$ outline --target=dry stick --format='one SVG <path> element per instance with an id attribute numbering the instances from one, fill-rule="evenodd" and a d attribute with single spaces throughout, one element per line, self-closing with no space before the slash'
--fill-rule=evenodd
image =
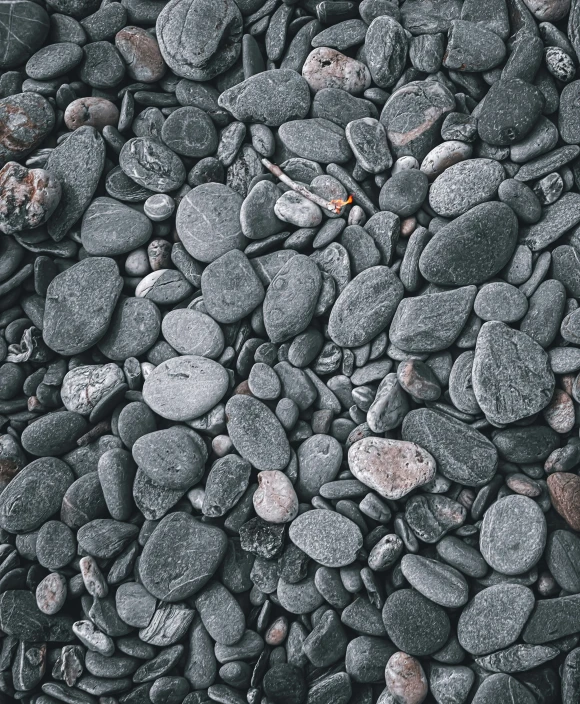
<path id="1" fill-rule="evenodd" d="M 262 164 L 275 176 L 293 190 L 312 202 L 329 211 L 334 213 L 339 214 L 344 206 L 352 202 L 352 197 L 345 201 L 340 200 L 337 202 L 328 201 L 310 191 L 304 186 L 294 181 L 283 172 L 280 167 L 272 163 L 267 158 L 262 158 Z"/>

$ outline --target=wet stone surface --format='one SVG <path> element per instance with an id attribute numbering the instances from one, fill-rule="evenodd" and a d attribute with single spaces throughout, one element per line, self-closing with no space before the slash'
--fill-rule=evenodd
<path id="1" fill-rule="evenodd" d="M 2 0 L 0 12 L 0 701 L 39 704 L 576 704 L 580 699 L 580 132 L 579 105 L 580 3 L 567 0 L 324 0 Z"/>

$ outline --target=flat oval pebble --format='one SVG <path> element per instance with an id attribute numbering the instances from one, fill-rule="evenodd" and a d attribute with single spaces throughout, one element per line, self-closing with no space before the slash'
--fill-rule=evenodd
<path id="1" fill-rule="evenodd" d="M 53 108 L 46 98 L 36 93 L 19 93 L 0 99 L 0 121 L 3 125 L 0 135 L 0 158 L 3 162 L 21 158 L 38 146 L 47 135 L 51 132 L 55 122 L 55 116 Z M 28 0 L 18 3 L 6 3 L 2 5 L 2 9 L 10 5 L 24 5 L 28 7 Z M 36 8 L 42 9 L 34 3 L 30 3 L 36 13 Z"/>
<path id="2" fill-rule="evenodd" d="M 358 552 L 362 546 L 362 535 L 357 525 L 347 518 L 335 512 L 315 509 L 302 514 L 292 522 L 289 532 L 289 536 L 293 543 L 319 564 L 329 567 L 341 567 L 351 564 L 356 558 Z"/>
<path id="3" fill-rule="evenodd" d="M 220 364 L 207 358 L 194 355 L 187 355 L 179 357 L 174 357 L 161 363 L 148 375 L 143 388 L 143 399 L 158 414 L 171 420 L 190 420 L 201 416 L 215 406 L 225 394 L 228 384 L 228 376 L 226 371 Z"/>
<path id="4" fill-rule="evenodd" d="M 505 177 L 504 169 L 497 161 L 490 159 L 469 159 L 451 166 L 436 178 L 429 191 L 429 204 L 437 214 L 443 217 L 455 218 L 465 213 L 472 208 L 484 202 L 492 200 Z"/>
<path id="5" fill-rule="evenodd" d="M 448 638 L 450 630 L 450 623 L 447 615 L 442 608 L 419 593 L 410 589 L 401 589 L 396 591 L 388 597 L 382 611 L 382 616 L 388 636 L 398 648 L 411 655 L 420 656 L 432 654 L 441 648 Z"/>
<path id="6" fill-rule="evenodd" d="M 296 155 L 326 164 L 347 162 L 350 158 L 352 153 L 349 146 L 342 128 L 326 119 L 322 118 L 312 118 L 303 120 L 295 120 L 284 123 L 279 130 L 279 136 L 285 146 Z"/>
<path id="7" fill-rule="evenodd" d="M 406 554 L 401 561 L 401 571 L 411 586 L 428 599 L 444 607 L 455 608 L 462 606 L 468 601 L 468 585 L 466 579 L 459 571 L 436 560 L 412 554 Z"/>
<path id="8" fill-rule="evenodd" d="M 515 575 L 524 573 L 536 564 L 543 554 L 546 542 L 547 527 L 543 512 L 533 500 L 525 496 L 506 496 L 495 503 L 486 511 L 481 528 L 480 547 L 484 559 L 495 569 L 504 574 Z"/>
<path id="9" fill-rule="evenodd" d="M 386 498 L 393 500 L 400 499 L 414 489 L 427 483 L 434 478 L 436 466 L 434 458 L 420 446 L 412 442 L 371 437 L 359 441 L 351 446 L 348 453 L 349 468 L 357 479 Z"/>
<path id="10" fill-rule="evenodd" d="M 554 388 L 554 378 L 546 353 L 534 340 L 524 333 L 512 329 L 500 322 L 489 322 L 484 324 L 478 336 L 473 367 L 473 389 L 480 407 L 492 422 L 508 423 L 530 416 L 544 408 L 550 401 Z"/>
<path id="11" fill-rule="evenodd" d="M 122 287 L 122 281 L 115 261 L 107 257 L 94 257 L 83 260 L 55 277 L 48 287 L 43 323 L 43 338 L 48 346 L 61 354 L 71 355 L 83 352 L 100 340 L 106 332 Z"/>
<path id="12" fill-rule="evenodd" d="M 438 231 L 424 249 L 419 262 L 420 271 L 427 280 L 435 284 L 460 286 L 481 283 L 498 273 L 509 260 L 516 246 L 517 234 L 517 220 L 512 210 L 503 203 L 484 203 L 474 207 Z"/>
<path id="13" fill-rule="evenodd" d="M 162 324 L 163 335 L 169 344 L 181 354 L 186 355 L 195 355 L 215 359 L 219 357 L 224 347 L 224 341 L 223 334 L 218 324 L 209 316 L 196 310 L 182 309 L 169 312 L 164 318 Z"/>
<path id="14" fill-rule="evenodd" d="M 224 532 L 216 527 L 201 523 L 188 514 L 181 512 L 175 512 L 164 518 L 157 526 L 149 538 L 143 551 L 140 563 L 140 573 L 143 584 L 150 593 L 164 601 L 175 602 L 191 596 L 200 590 L 211 578 L 217 569 L 225 553 L 227 541 Z"/>
<path id="15" fill-rule="evenodd" d="M 129 252 L 148 242 L 152 232 L 152 225 L 148 218 L 135 210 L 111 198 L 103 197 L 94 200 L 84 214 L 81 227 L 81 238 L 84 249 L 92 256 L 99 257 L 103 256 L 112 257 Z"/>
<path id="16" fill-rule="evenodd" d="M 290 458 L 290 447 L 282 426 L 277 418 L 264 403 L 250 396 L 236 395 L 231 398 L 226 405 L 226 415 L 228 431 L 234 446 L 242 456 L 258 470 L 283 470 Z"/>
<path id="17" fill-rule="evenodd" d="M 525 586 L 506 583 L 489 587 L 479 592 L 468 604 L 461 614 L 457 628 L 458 639 L 462 647 L 473 655 L 484 655 L 509 646 L 517 640 L 534 607 L 535 602 L 533 592 Z"/>
<path id="18" fill-rule="evenodd" d="M 203 262 L 212 262 L 231 250 L 242 249 L 247 241 L 242 232 L 239 218 L 243 199 L 239 194 L 227 186 L 219 183 L 208 183 L 193 188 L 179 204 L 176 220 L 177 231 L 184 246 L 190 255 Z"/>

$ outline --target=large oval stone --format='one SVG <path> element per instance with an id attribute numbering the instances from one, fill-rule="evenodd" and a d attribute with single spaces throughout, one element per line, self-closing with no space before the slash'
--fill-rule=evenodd
<path id="1" fill-rule="evenodd" d="M 176 215 L 176 229 L 181 241 L 188 252 L 196 259 L 202 262 L 212 262 L 231 250 L 244 248 L 248 241 L 242 233 L 240 214 L 243 198 L 235 191 L 224 184 L 216 183 L 206 183 L 192 189 L 181 201 Z"/>
<path id="2" fill-rule="evenodd" d="M 107 256 L 114 257 L 131 251 L 148 242 L 152 232 L 152 222 L 143 214 L 114 199 L 106 197 L 101 197 L 93 200 L 84 215 L 81 227 L 81 238 L 84 249 L 92 256 Z"/>
<path id="3" fill-rule="evenodd" d="M 32 462 L 16 475 L 0 495 L 0 527 L 12 533 L 25 533 L 35 530 L 60 509 L 62 500 L 68 488 L 74 481 L 74 476 L 67 464 L 57 458 L 41 458 Z"/>
<path id="4" fill-rule="evenodd" d="M 447 414 L 426 408 L 421 408 L 412 411 L 406 415 L 402 428 L 402 439 L 416 443 L 432 454 L 436 461 L 438 471 L 450 480 L 466 486 L 480 486 L 487 483 L 494 476 L 497 466 L 498 456 L 496 447 L 479 431 Z"/>
<path id="5" fill-rule="evenodd" d="M 149 592 L 164 601 L 172 602 L 181 601 L 198 592 L 211 578 L 217 569 L 225 554 L 227 543 L 226 535 L 220 528 L 196 521 L 189 513 L 175 512 L 162 519 L 149 538 L 143 550 L 139 566 L 139 572 L 142 583 Z"/>
<path id="6" fill-rule="evenodd" d="M 55 123 L 55 115 L 51 104 L 39 94 L 30 92 L 12 95 L 0 100 L 0 163 L 21 158 L 37 147 L 52 130 Z M 8 3 L 0 5 L 0 14 L 5 7 L 12 5 L 31 5 L 41 10 L 40 6 L 35 3 L 26 1 L 21 3 Z"/>
<path id="7" fill-rule="evenodd" d="M 238 394 L 230 398 L 226 406 L 226 416 L 228 433 L 234 446 L 241 456 L 249 462 L 258 470 L 283 470 L 290 460 L 290 446 L 283 428 L 278 419 L 266 405 L 252 396 Z"/>
<path id="8" fill-rule="evenodd" d="M 308 85 L 305 79 L 293 70 L 285 69 L 263 71 L 252 76 L 223 92 L 218 99 L 218 104 L 227 110 L 238 120 L 243 122 L 260 123 L 277 127 L 289 121 L 305 118 L 310 107 L 310 93 Z"/>
<path id="9" fill-rule="evenodd" d="M 391 321 L 404 294 L 403 285 L 398 277 L 386 266 L 375 266 L 364 270 L 347 285 L 338 298 L 331 311 L 328 328 L 329 337 L 337 344 L 344 347 L 356 347 L 364 345 L 378 335 Z"/>
<path id="10" fill-rule="evenodd" d="M 351 564 L 355 559 L 363 543 L 362 535 L 359 528 L 354 522 L 338 513 L 331 511 L 316 509 L 300 514 L 291 524 L 289 531 L 289 536 L 293 543 L 314 560 L 325 567 L 341 567 Z"/>
<path id="11" fill-rule="evenodd" d="M 555 387 L 555 381 L 548 356 L 541 346 L 526 334 L 497 321 L 492 321 L 483 325 L 477 339 L 472 375 L 473 390 L 478 403 L 488 419 L 493 423 L 503 424 L 517 421 L 539 412 L 549 404 Z"/>
<path id="12" fill-rule="evenodd" d="M 222 365 L 210 359 L 194 355 L 171 358 L 157 366 L 146 379 L 143 388 L 143 398 L 152 410 L 165 418 L 175 421 L 183 421 L 197 418 L 213 408 L 226 393 L 229 382 L 228 373 Z"/>
<path id="13" fill-rule="evenodd" d="M 26 0 L 9 0 L 0 4 L 0 70 L 14 68 L 22 64 L 41 47 L 49 32 L 50 24 L 48 14 L 42 5 Z"/>
<path id="14" fill-rule="evenodd" d="M 436 466 L 434 458 L 420 446 L 412 442 L 375 437 L 367 437 L 353 444 L 348 453 L 349 466 L 353 475 L 360 481 L 388 499 L 398 500 L 414 489 L 432 480 L 435 476 Z"/>
<path id="15" fill-rule="evenodd" d="M 46 344 L 52 349 L 62 355 L 73 355 L 86 351 L 103 337 L 107 330 L 123 285 L 123 280 L 113 259 L 105 257 L 90 257 L 79 262 L 56 276 L 48 286 L 43 324 L 43 337 Z"/>
<path id="16" fill-rule="evenodd" d="M 482 283 L 498 273 L 507 263 L 511 257 L 517 243 L 518 225 L 516 216 L 510 207 L 503 203 L 491 202 L 478 205 L 440 229 L 423 250 L 419 262 L 420 271 L 427 280 L 435 284 L 459 286 Z"/>
<path id="17" fill-rule="evenodd" d="M 436 178 L 429 191 L 429 204 L 438 215 L 449 218 L 455 218 L 465 213 L 475 206 L 494 198 L 500 185 L 505 178 L 505 171 L 500 163 L 492 159 L 480 158 L 482 159 L 470 159 L 451 166 Z"/>
<path id="18" fill-rule="evenodd" d="M 312 119 L 296 120 L 285 123 L 279 128 L 279 136 L 284 146 L 298 156 L 324 164 L 346 162 L 353 156 L 345 135 L 344 129 L 329 120 L 322 118 L 310 118 Z"/>

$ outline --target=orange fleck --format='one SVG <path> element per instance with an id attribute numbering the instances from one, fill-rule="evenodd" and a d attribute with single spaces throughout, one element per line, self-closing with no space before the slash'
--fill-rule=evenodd
<path id="1" fill-rule="evenodd" d="M 352 194 L 348 196 L 347 200 L 338 199 L 334 199 L 329 202 L 334 206 L 337 213 L 343 208 L 353 202 L 353 198 Z"/>

